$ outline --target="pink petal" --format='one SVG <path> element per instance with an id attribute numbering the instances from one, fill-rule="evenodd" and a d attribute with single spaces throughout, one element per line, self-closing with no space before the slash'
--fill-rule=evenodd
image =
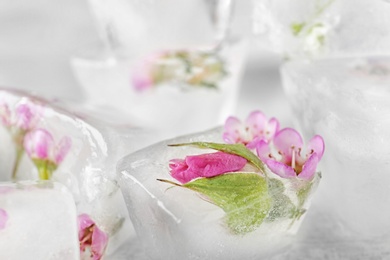
<path id="1" fill-rule="evenodd" d="M 238 118 L 234 117 L 231 116 L 226 119 L 224 127 L 223 139 L 226 143 L 233 144 L 237 142 L 240 138 L 240 127 L 242 126 L 241 122 Z"/>
<path id="2" fill-rule="evenodd" d="M 182 183 L 186 183 L 196 178 L 203 177 L 213 177 L 228 172 L 232 172 L 237 171 L 243 168 L 247 162 L 247 160 L 239 156 L 231 154 L 220 152 L 216 152 L 214 153 L 204 154 L 193 156 L 186 156 L 185 161 L 186 169 L 183 164 L 178 164 L 178 167 L 173 169 L 171 167 L 171 174 L 174 178 Z"/>
<path id="3" fill-rule="evenodd" d="M 15 112 L 15 125 L 19 128 L 24 130 L 28 130 L 33 128 L 37 122 L 37 121 L 38 116 L 39 118 L 40 112 L 37 106 L 31 103 L 22 103 L 17 106 Z"/>
<path id="4" fill-rule="evenodd" d="M 272 139 L 279 130 L 279 121 L 275 118 L 271 118 L 268 122 L 267 129 L 265 130 L 269 131 L 269 134 L 267 134 L 268 140 Z"/>
<path id="5" fill-rule="evenodd" d="M 324 141 L 322 137 L 318 135 L 316 135 L 308 142 L 307 147 L 307 152 L 311 153 L 310 152 L 312 151 L 317 154 L 318 158 L 318 161 L 320 161 L 323 155 L 325 148 L 325 146 Z"/>
<path id="6" fill-rule="evenodd" d="M 252 134 L 252 135 L 256 136 L 260 131 L 264 131 L 266 127 L 267 122 L 267 118 L 266 117 L 262 112 L 258 111 L 253 111 L 248 117 L 246 121 L 246 126 L 248 126 Z"/>
<path id="7" fill-rule="evenodd" d="M 8 215 L 6 211 L 4 209 L 0 208 L 0 230 L 4 229 L 6 226 L 6 224 L 8 220 Z"/>
<path id="8" fill-rule="evenodd" d="M 56 164 L 60 164 L 63 160 L 69 151 L 71 147 L 72 143 L 71 139 L 67 136 L 66 136 L 62 138 L 57 147 L 58 147 L 55 156 L 55 160 Z"/>
<path id="9" fill-rule="evenodd" d="M 300 148 L 302 148 L 303 142 L 302 138 L 298 132 L 294 129 L 290 128 L 285 128 L 276 133 L 276 134 L 273 141 L 275 146 L 277 150 L 281 152 L 283 157 L 283 161 L 288 162 L 290 162 L 292 158 L 292 149 L 297 150 Z"/>
<path id="10" fill-rule="evenodd" d="M 24 141 L 24 146 L 26 151 L 31 158 L 42 159 L 40 160 L 50 159 L 51 151 L 52 150 L 54 145 L 54 141 L 52 136 L 49 132 L 44 129 L 37 129 L 35 130 L 30 132 L 25 136 Z"/>
<path id="11" fill-rule="evenodd" d="M 308 180 L 312 179 L 313 176 L 316 170 L 317 165 L 319 161 L 319 159 L 316 153 L 313 153 L 305 163 L 303 166 L 302 171 L 299 173 L 298 178 Z"/>
<path id="12" fill-rule="evenodd" d="M 93 231 L 92 238 L 92 242 L 91 249 L 93 256 L 93 260 L 100 260 L 103 255 L 108 242 L 108 235 L 102 231 L 95 225 Z"/>
<path id="13" fill-rule="evenodd" d="M 86 214 L 82 214 L 78 216 L 79 235 L 79 240 L 80 240 L 84 237 L 85 231 L 86 229 L 95 224 L 93 220 Z"/>
<path id="14" fill-rule="evenodd" d="M 153 81 L 150 74 L 149 76 L 146 71 L 135 71 L 135 73 L 133 74 L 131 82 L 136 91 L 143 91 L 148 89 L 152 87 L 153 85 Z"/>
<path id="15" fill-rule="evenodd" d="M 8 104 L 2 102 L 1 104 L 0 102 L 0 117 L 3 125 L 7 127 L 11 125 L 11 112 L 9 108 Z"/>
<path id="16" fill-rule="evenodd" d="M 272 172 L 283 178 L 291 178 L 296 177 L 296 174 L 293 168 L 287 165 L 277 161 L 270 159 L 269 160 L 265 160 L 265 163 Z"/>
<path id="17" fill-rule="evenodd" d="M 270 147 L 270 145 L 266 142 L 264 140 L 260 140 L 256 145 L 256 151 L 258 156 L 262 161 L 266 161 L 266 160 L 270 159 L 270 156 L 269 156 L 271 152 Z"/>

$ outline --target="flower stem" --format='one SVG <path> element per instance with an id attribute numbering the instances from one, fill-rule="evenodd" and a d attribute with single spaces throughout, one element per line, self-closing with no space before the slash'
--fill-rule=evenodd
<path id="1" fill-rule="evenodd" d="M 16 177 L 21 160 L 24 153 L 24 150 L 22 148 L 18 147 L 16 149 L 16 155 L 14 164 L 12 172 L 12 180 L 15 181 L 16 181 L 17 177 Z"/>
<path id="2" fill-rule="evenodd" d="M 47 167 L 43 166 L 38 168 L 39 178 L 41 180 L 49 180 L 51 177 L 52 173 Z"/>

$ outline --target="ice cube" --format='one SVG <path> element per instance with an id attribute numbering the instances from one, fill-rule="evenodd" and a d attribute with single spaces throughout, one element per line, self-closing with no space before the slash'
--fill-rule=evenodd
<path id="1" fill-rule="evenodd" d="M 322 207 L 326 207 L 328 213 L 334 215 L 334 219 L 342 225 L 345 230 L 344 238 L 357 236 L 362 240 L 383 238 L 387 242 L 390 238 L 390 225 L 388 221 L 390 217 L 390 167 L 389 163 L 390 153 L 390 107 L 388 101 L 390 97 L 390 92 L 388 86 L 390 82 L 390 58 L 386 56 L 368 56 L 357 58 L 326 59 L 313 62 L 289 62 L 282 67 L 282 74 L 284 87 L 290 101 L 293 114 L 306 136 L 311 136 L 314 132 L 323 136 L 327 145 L 325 154 L 321 165 L 325 177 L 319 191 Z"/>
<path id="2" fill-rule="evenodd" d="M 329 0 L 312 1 L 308 0 L 290 1 L 256 0 L 254 10 L 254 30 L 262 46 L 277 52 L 288 58 L 312 58 L 361 54 L 378 54 L 389 53 L 390 32 L 386 29 L 390 26 L 390 18 L 388 14 L 390 10 L 390 5 L 384 1 L 348 0 L 341 1 Z"/>
<path id="3" fill-rule="evenodd" d="M 72 58 L 72 66 L 77 78 L 87 94 L 87 103 L 94 106 L 112 109 L 134 119 L 139 126 L 156 129 L 163 132 L 170 138 L 180 135 L 209 129 L 223 123 L 225 119 L 233 112 L 236 106 L 239 84 L 244 63 L 244 57 L 246 49 L 246 42 L 240 41 L 228 42 L 219 51 L 210 55 L 218 55 L 221 59 L 222 69 L 208 69 L 200 66 L 197 76 L 184 73 L 179 73 L 175 70 L 175 77 L 160 83 L 154 83 L 147 89 L 143 91 L 137 91 L 132 83 L 132 76 L 138 73 L 136 67 L 151 55 L 160 55 L 170 51 L 175 51 L 199 56 L 203 49 L 195 46 L 184 50 L 157 49 L 138 60 L 132 57 L 120 57 L 114 61 L 104 62 L 97 57 L 87 58 L 83 56 Z M 215 74 L 224 73 L 222 78 L 212 79 L 213 83 L 202 85 L 202 77 L 210 73 Z M 155 74 L 165 78 L 168 73 L 165 69 L 161 69 Z M 188 64 L 181 61 L 180 70 L 186 70 Z M 197 65 L 194 61 L 192 72 L 196 70 Z M 200 83 L 188 83 L 189 79 Z M 147 77 L 156 77 L 151 74 Z"/>
<path id="4" fill-rule="evenodd" d="M 63 156 L 63 160 L 59 162 L 52 153 L 58 150 L 57 146 L 50 147 L 50 158 L 55 164 L 55 169 L 52 173 L 51 180 L 61 183 L 69 189 L 76 203 L 78 214 L 86 213 L 95 221 L 99 228 L 109 235 L 109 243 L 106 251 L 107 255 L 111 254 L 127 240 L 133 236 L 134 232 L 116 177 L 115 171 L 117 160 L 126 154 L 141 148 L 160 139 L 158 134 L 128 125 L 115 125 L 104 123 L 80 109 L 72 107 L 80 116 L 77 116 L 48 102 L 20 93 L 0 90 L 0 102 L 4 102 L 13 115 L 19 104 L 27 102 L 40 107 L 39 119 L 34 127 L 47 131 L 57 145 L 63 137 L 69 138 L 71 145 L 69 151 Z M 21 158 L 15 175 L 17 180 L 38 180 L 38 170 L 39 166 L 22 145 L 18 146 L 15 140 L 25 139 L 24 132 L 15 131 L 17 125 L 2 125 L 0 133 L 0 139 L 4 145 L 0 151 L 0 159 L 4 168 L 0 176 L 1 181 L 11 181 L 12 171 L 16 162 L 16 154 L 17 148 L 22 148 Z M 34 130 L 29 128 L 27 132 L 31 132 Z"/>
<path id="5" fill-rule="evenodd" d="M 78 237 L 77 215 L 75 203 L 72 195 L 62 184 L 51 182 L 22 182 L 18 183 L 0 183 L 0 208 L 4 210 L 7 214 L 7 220 L 3 229 L 0 230 L 0 259 L 62 259 L 66 260 L 75 259 L 79 259 L 80 253 Z"/>
<path id="6" fill-rule="evenodd" d="M 266 215 L 264 222 L 256 229 L 250 224 L 245 224 L 240 220 L 236 222 L 232 226 L 226 223 L 227 215 L 221 208 L 212 203 L 205 197 L 189 189 L 174 187 L 166 183 L 160 182 L 156 179 L 171 179 L 169 172 L 169 160 L 197 154 L 205 153 L 211 151 L 192 147 L 167 147 L 171 144 L 199 141 L 223 143 L 222 138 L 222 128 L 217 128 L 212 130 L 164 141 L 134 153 L 124 158 L 118 165 L 118 171 L 122 192 L 126 201 L 129 213 L 145 252 L 152 259 L 258 259 L 263 257 L 267 258 L 276 252 L 281 252 L 289 246 L 303 218 L 295 221 L 289 217 L 298 200 L 295 185 L 289 185 L 280 180 L 269 180 L 269 194 L 273 197 L 272 209 L 264 209 L 261 213 Z M 259 201 L 258 207 L 267 206 L 269 202 L 261 196 L 245 197 L 249 202 L 251 198 Z M 244 212 L 240 216 L 245 218 L 252 213 Z M 254 206 L 250 202 L 244 208 Z"/>

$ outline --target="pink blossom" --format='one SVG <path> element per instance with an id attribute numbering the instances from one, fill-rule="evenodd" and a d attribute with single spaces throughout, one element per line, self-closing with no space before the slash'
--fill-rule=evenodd
<path id="1" fill-rule="evenodd" d="M 279 121 L 275 118 L 268 119 L 262 112 L 258 111 L 253 111 L 248 117 L 244 123 L 235 117 L 229 117 L 226 121 L 224 127 L 223 139 L 227 143 L 241 143 L 245 145 L 251 149 L 255 148 L 256 144 L 261 141 L 269 142 L 275 134 L 279 129 Z"/>
<path id="2" fill-rule="evenodd" d="M 212 177 L 220 175 L 224 173 L 237 171 L 243 168 L 247 162 L 247 160 L 239 156 L 222 152 L 214 152 L 216 153 L 211 153 L 191 156 L 187 156 L 184 160 L 180 159 L 174 159 L 170 161 L 170 172 L 172 176 L 177 180 L 182 183 L 186 183 L 196 178 L 201 177 Z"/>
<path id="3" fill-rule="evenodd" d="M 4 229 L 6 226 L 6 224 L 8 220 L 8 215 L 6 211 L 4 209 L 0 208 L 0 230 Z"/>
<path id="4" fill-rule="evenodd" d="M 277 132 L 272 142 L 268 143 L 262 141 L 257 144 L 257 153 L 261 160 L 262 159 L 272 172 L 284 178 L 292 178 L 298 176 L 298 178 L 308 180 L 312 178 L 316 170 L 317 165 L 323 155 L 325 147 L 323 139 L 320 135 L 315 135 L 308 143 L 306 147 L 302 147 L 304 146 L 302 138 L 298 132 L 291 128 L 286 128 Z"/>
<path id="5" fill-rule="evenodd" d="M 0 105 L 0 116 L 2 124 L 6 127 L 10 127 L 12 123 L 11 122 L 11 112 L 9 107 L 7 103 L 1 102 Z"/>
<path id="6" fill-rule="evenodd" d="M 102 258 L 108 242 L 108 235 L 98 228 L 95 222 L 86 214 L 82 214 L 78 216 L 79 231 L 79 235 L 78 233 L 80 244 L 80 253 L 83 254 L 88 248 L 90 251 L 90 257 L 94 260 L 98 260 Z"/>
<path id="7" fill-rule="evenodd" d="M 47 130 L 38 128 L 27 133 L 24 139 L 24 148 L 26 152 L 32 160 L 38 169 L 39 177 L 42 180 L 49 180 L 54 172 L 58 166 L 63 160 L 70 149 L 71 145 L 71 139 L 67 136 L 63 137 L 58 144 L 56 144 L 51 134 Z"/>
<path id="8" fill-rule="evenodd" d="M 141 61 L 137 64 L 134 66 L 132 75 L 131 82 L 136 91 L 144 91 L 151 88 L 155 84 L 154 73 L 155 67 L 159 60 L 160 59 L 165 55 L 165 52 L 158 52 L 150 55 L 145 59 Z"/>
<path id="9" fill-rule="evenodd" d="M 7 127 L 15 127 L 14 131 L 17 132 L 17 130 L 26 132 L 34 128 L 36 124 L 37 124 L 42 112 L 40 107 L 30 102 L 20 103 L 16 106 L 14 110 L 12 111 L 7 103 L 2 102 L 0 105 L 0 117 L 3 125 Z"/>
<path id="10" fill-rule="evenodd" d="M 41 160 L 47 160 L 52 162 L 57 165 L 61 163 L 64 158 L 69 151 L 71 146 L 71 139 L 67 136 L 62 138 L 57 145 L 56 145 L 52 136 L 48 131 L 44 129 L 39 128 L 30 132 L 25 136 L 24 143 L 24 147 L 27 153 L 31 158 Z"/>

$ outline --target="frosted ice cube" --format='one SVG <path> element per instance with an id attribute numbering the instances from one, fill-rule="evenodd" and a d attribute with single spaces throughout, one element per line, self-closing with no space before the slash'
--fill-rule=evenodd
<path id="1" fill-rule="evenodd" d="M 282 67 L 283 84 L 289 99 L 293 114 L 306 136 L 311 136 L 314 132 L 323 136 L 327 145 L 327 150 L 322 162 L 323 171 L 327 173 L 319 192 L 323 208 L 327 207 L 329 214 L 333 214 L 337 222 L 341 223 L 345 230 L 344 237 L 358 236 L 360 240 L 377 238 L 390 239 L 390 210 L 388 206 L 390 202 L 390 167 L 389 163 L 390 153 L 390 92 L 388 87 L 390 80 L 390 58 L 386 56 L 369 56 L 357 58 L 327 59 L 313 62 L 289 62 Z"/>
<path id="2" fill-rule="evenodd" d="M 46 129 L 57 143 L 62 137 L 67 136 L 71 141 L 71 147 L 53 173 L 51 179 L 66 186 L 72 194 L 76 203 L 78 214 L 87 213 L 105 233 L 109 234 L 109 242 L 106 252 L 107 256 L 112 253 L 128 239 L 134 235 L 134 230 L 128 216 L 125 204 L 116 178 L 115 169 L 117 160 L 126 154 L 152 143 L 159 138 L 159 135 L 130 126 L 124 125 L 115 125 L 103 123 L 81 109 L 77 111 L 79 117 L 50 103 L 30 96 L 24 93 L 11 92 L 6 90 L 0 90 L 0 103 L 6 105 L 15 119 L 17 117 L 15 110 L 22 104 L 26 103 L 39 107 L 40 114 L 34 128 Z M 11 180 L 13 166 L 16 162 L 16 154 L 17 146 L 15 140 L 15 136 L 23 139 L 27 137 L 15 133 L 15 123 L 11 127 L 4 124 L 0 129 L 0 139 L 3 145 L 0 151 L 0 159 L 3 169 L 0 175 L 0 181 L 7 181 Z M 16 174 L 17 180 L 38 180 L 38 168 L 28 153 L 23 150 Z M 34 130 L 28 128 L 28 132 Z M 76 111 L 78 108 L 71 107 Z"/>
<path id="3" fill-rule="evenodd" d="M 388 15 L 390 11 L 390 5 L 384 1 L 348 0 L 341 1 L 329 0 L 302 0 L 294 1 L 254 0 L 254 30 L 259 39 L 259 44 L 266 48 L 271 49 L 289 58 L 304 58 L 358 54 L 382 54 L 390 52 L 390 34 L 387 29 L 390 25 L 390 19 Z"/>
<path id="4" fill-rule="evenodd" d="M 209 129 L 223 123 L 226 118 L 233 112 L 236 106 L 240 80 L 243 67 L 246 47 L 246 42 L 240 41 L 226 43 L 218 54 L 222 59 L 224 75 L 221 79 L 216 79 L 216 87 L 210 86 L 190 85 L 182 80 L 187 79 L 190 75 L 180 75 L 180 78 L 174 78 L 161 83 L 154 83 L 150 88 L 143 91 L 137 91 L 131 82 L 132 75 L 136 74 L 136 66 L 151 54 L 149 53 L 140 58 L 131 57 L 117 57 L 107 60 L 98 57 L 101 50 L 97 50 L 93 55 L 81 55 L 73 58 L 71 62 L 73 70 L 81 85 L 85 90 L 87 97 L 87 103 L 92 106 L 107 108 L 111 110 L 119 111 L 130 118 L 134 119 L 137 125 L 162 131 L 166 136 L 171 137 Z M 183 49 L 184 52 L 197 53 L 203 48 L 196 46 L 191 46 L 187 49 Z M 176 50 L 159 48 L 152 51 L 159 54 Z M 203 73 L 201 68 L 200 78 L 208 73 L 205 68 Z M 168 74 L 165 70 L 161 70 L 159 76 Z M 199 78 L 194 78 L 196 82 Z"/>
<path id="5" fill-rule="evenodd" d="M 66 260 L 73 259 L 79 259 L 80 251 L 79 246 L 78 235 L 77 214 L 75 204 L 71 193 L 62 185 L 58 183 L 48 182 L 23 182 L 19 183 L 0 183 L 0 208 L 6 211 L 8 218 L 4 228 L 0 230 L 0 259 L 62 259 Z"/>
<path id="6" fill-rule="evenodd" d="M 292 206 L 286 202 L 297 203 L 298 198 L 294 185 L 282 184 L 278 181 L 272 182 L 275 187 L 270 192 L 275 198 L 272 209 L 266 212 L 266 219 L 259 228 L 244 234 L 236 234 L 224 223 L 226 215 L 222 209 L 193 191 L 169 185 L 158 181 L 157 179 L 170 179 L 169 168 L 169 160 L 177 158 L 183 158 L 187 155 L 191 155 L 210 152 L 192 147 L 167 147 L 168 144 L 199 141 L 217 142 L 222 143 L 222 129 L 218 128 L 208 131 L 168 140 L 151 146 L 129 155 L 118 164 L 118 171 L 122 192 L 126 201 L 129 213 L 140 240 L 148 257 L 155 259 L 254 259 L 270 256 L 276 252 L 280 252 L 289 246 L 303 218 L 294 222 L 291 218 L 284 214 L 292 209 L 286 206 Z M 240 230 L 245 230 L 249 226 L 239 225 Z"/>

